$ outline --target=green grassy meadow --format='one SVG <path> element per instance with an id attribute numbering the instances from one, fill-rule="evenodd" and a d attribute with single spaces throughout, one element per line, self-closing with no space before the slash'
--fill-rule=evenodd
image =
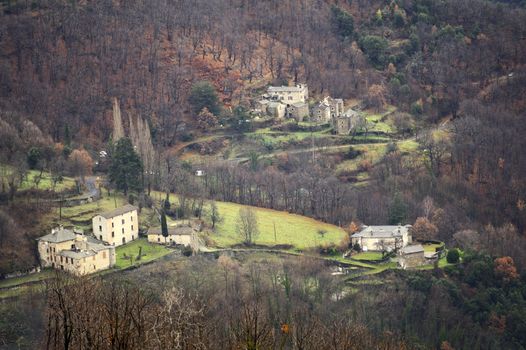
<path id="1" fill-rule="evenodd" d="M 41 172 L 37 170 L 29 170 L 25 175 L 20 185 L 19 190 L 27 190 L 31 189 L 46 190 L 53 190 L 56 192 L 60 192 L 71 189 L 75 188 L 75 180 L 70 177 L 63 177 L 62 181 L 56 183 L 55 188 L 53 185 L 52 175 L 48 172 Z M 0 165 L 0 176 L 9 176 L 12 172 L 12 168 L 7 165 Z M 0 178 L 0 181 L 5 181 L 5 180 Z"/>
<path id="2" fill-rule="evenodd" d="M 116 263 L 115 268 L 120 269 L 128 267 L 132 265 L 139 265 L 159 258 L 173 251 L 161 245 L 150 243 L 144 238 L 141 238 L 127 244 L 116 248 Z M 142 246 L 141 259 L 137 260 L 140 248 Z M 130 257 L 134 258 L 131 260 L 128 258 Z"/>
<path id="3" fill-rule="evenodd" d="M 257 244 L 266 245 L 289 244 L 301 250 L 331 243 L 337 244 L 345 237 L 346 233 L 343 229 L 333 225 L 320 222 L 310 218 L 285 212 L 261 208 L 252 207 L 255 211 L 258 218 L 259 229 L 260 233 L 255 242 Z M 236 232 L 236 222 L 239 211 L 243 206 L 238 204 L 222 202 L 216 202 L 221 216 L 223 217 L 223 222 L 218 225 L 215 233 L 210 236 L 218 246 L 225 247 L 237 244 L 243 242 Z M 322 237 L 317 230 L 324 230 L 327 232 Z"/>

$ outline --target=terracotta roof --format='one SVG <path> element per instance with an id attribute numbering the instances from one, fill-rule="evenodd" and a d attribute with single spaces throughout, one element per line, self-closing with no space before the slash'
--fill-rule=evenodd
<path id="1" fill-rule="evenodd" d="M 130 212 L 137 210 L 138 210 L 138 208 L 132 205 L 128 204 L 127 205 L 120 207 L 110 211 L 104 212 L 100 214 L 99 215 L 107 219 L 109 219 Z"/>

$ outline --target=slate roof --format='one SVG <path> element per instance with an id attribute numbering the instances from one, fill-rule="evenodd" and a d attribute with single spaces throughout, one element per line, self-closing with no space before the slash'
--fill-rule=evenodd
<path id="1" fill-rule="evenodd" d="M 57 229 L 52 231 L 54 232 L 41 237 L 37 240 L 53 243 L 58 243 L 76 239 L 75 238 L 75 234 L 72 230 L 61 228 Z"/>
<path id="2" fill-rule="evenodd" d="M 80 259 L 96 255 L 96 251 L 89 249 L 91 250 L 63 250 L 58 253 L 58 255 L 74 259 Z"/>
<path id="3" fill-rule="evenodd" d="M 348 117 L 359 116 L 360 114 L 359 112 L 352 109 L 352 108 L 345 110 L 344 116 Z"/>
<path id="4" fill-rule="evenodd" d="M 168 227 L 168 233 L 170 236 L 175 235 L 192 235 L 194 231 L 193 227 L 187 226 L 177 226 L 175 227 Z M 148 230 L 148 234 L 158 235 L 162 235 L 162 232 L 161 227 L 154 227 L 156 228 L 151 228 Z"/>
<path id="5" fill-rule="evenodd" d="M 277 87 L 271 86 L 266 90 L 270 93 L 275 92 L 300 92 L 304 90 L 304 86 L 300 87 L 296 86 L 281 86 Z"/>
<path id="6" fill-rule="evenodd" d="M 108 219 L 136 210 L 138 210 L 138 208 L 132 205 L 128 204 L 127 205 L 120 207 L 110 211 L 104 212 L 100 214 L 99 215 L 107 219 Z"/>
<path id="7" fill-rule="evenodd" d="M 86 240 L 85 242 L 81 241 L 75 241 L 76 249 L 61 250 L 58 255 L 75 259 L 80 259 L 96 255 L 100 251 L 105 250 L 113 248 L 112 247 L 97 239 L 93 237 L 89 236 L 85 236 Z"/>
<path id="8" fill-rule="evenodd" d="M 292 103 L 291 106 L 298 108 L 300 108 L 306 106 L 307 104 L 303 102 L 295 102 L 297 103 Z"/>
<path id="9" fill-rule="evenodd" d="M 356 238 L 360 237 L 369 238 L 389 238 L 400 237 L 409 230 L 410 224 L 405 226 L 367 226 L 361 231 L 352 235 L 352 237 Z"/>
<path id="10" fill-rule="evenodd" d="M 424 249 L 422 245 L 418 244 L 416 245 L 409 245 L 401 249 L 401 254 L 406 254 L 423 253 L 424 251 Z"/>

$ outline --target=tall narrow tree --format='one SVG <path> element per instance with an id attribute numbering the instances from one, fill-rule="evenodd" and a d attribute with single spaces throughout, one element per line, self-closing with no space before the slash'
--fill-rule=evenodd
<path id="1" fill-rule="evenodd" d="M 161 230 L 162 234 L 165 239 L 165 244 L 167 243 L 168 231 L 166 215 L 164 209 L 161 209 Z"/>

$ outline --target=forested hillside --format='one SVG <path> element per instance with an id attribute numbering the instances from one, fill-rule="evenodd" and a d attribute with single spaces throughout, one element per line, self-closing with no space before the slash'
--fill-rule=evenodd
<path id="1" fill-rule="evenodd" d="M 169 258 L 125 276 L 134 282 L 127 286 L 111 276 L 87 281 L 52 279 L 44 294 L 18 299 L 0 306 L 10 321 L 0 320 L 0 347 L 20 340 L 28 349 L 46 339 L 60 349 L 69 324 L 58 319 L 62 312 L 84 315 L 85 308 L 71 299 L 70 283 L 88 295 L 91 287 L 104 290 L 126 304 L 130 297 L 155 311 L 125 310 L 122 315 L 140 318 L 123 348 L 149 348 L 155 344 L 173 344 L 167 333 L 155 334 L 140 327 L 154 327 L 161 313 L 163 331 L 174 315 L 163 311 L 168 307 L 191 315 L 183 326 L 194 327 L 184 344 L 213 348 L 214 341 L 228 342 L 231 348 L 322 348 L 350 348 L 347 337 L 363 336 L 362 348 L 479 348 L 490 349 L 525 348 L 526 220 L 526 11 L 524 1 L 448 0 L 70 0 L 17 1 L 0 0 L 0 282 L 11 274 L 39 268 L 36 238 L 61 225 L 80 227 L 90 234 L 92 215 L 128 202 L 139 207 L 140 235 L 154 226 L 180 220 L 199 221 L 201 244 L 212 250 L 208 258 Z M 437 260 L 418 271 L 400 272 L 385 250 L 376 252 L 382 262 L 353 262 L 341 280 L 334 280 L 320 261 L 349 264 L 347 253 L 361 250 L 350 241 L 362 225 L 412 225 L 414 240 L 439 247 Z M 257 114 L 257 106 L 269 85 L 308 84 L 310 110 L 327 96 L 338 99 L 361 118 L 350 132 L 340 135 L 332 121 L 323 123 Z M 265 213 L 264 240 L 239 239 L 236 220 L 252 206 Z M 287 259 L 265 256 L 256 264 L 244 255 L 226 258 L 218 251 L 241 248 L 286 251 Z M 80 329 L 91 322 L 81 317 L 72 322 L 74 347 L 87 341 Z M 278 232 L 293 224 L 271 221 L 297 214 L 290 241 L 280 241 Z M 100 348 L 106 348 L 108 336 L 100 318 L 93 336 Z M 216 326 L 225 316 L 220 308 L 238 305 L 244 314 L 229 313 L 227 329 Z M 97 310 L 104 310 L 112 298 L 89 295 Z M 261 339 L 249 329 L 262 314 L 264 327 Z M 39 307 L 34 319 L 26 316 L 32 311 L 14 307 L 27 301 Z M 316 310 L 306 324 L 301 320 L 306 310 Z M 142 290 L 140 283 L 156 285 L 151 291 Z M 259 276 L 264 269 L 281 272 Z M 178 278 L 167 270 L 184 271 Z M 320 340 L 310 337 L 311 332 L 320 332 Z M 333 347 L 325 339 L 338 339 Z M 448 249 L 456 258 L 446 259 Z M 356 333 L 342 331 L 356 326 Z M 66 304 L 56 304 L 64 296 Z"/>

